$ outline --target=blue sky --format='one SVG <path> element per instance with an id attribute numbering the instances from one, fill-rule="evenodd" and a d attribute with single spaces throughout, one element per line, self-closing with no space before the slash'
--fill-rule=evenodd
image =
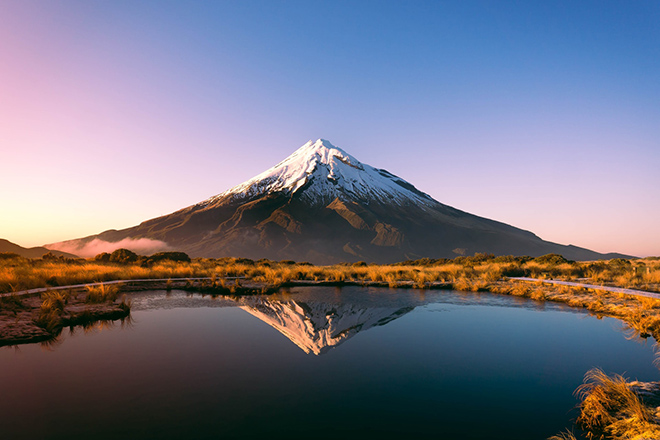
<path id="1" fill-rule="evenodd" d="M 395 173 L 445 204 L 535 232 L 544 239 L 593 249 L 643 255 L 660 255 L 660 197 L 660 5 L 657 1 L 531 2 L 243 1 L 211 2 L 119 1 L 0 1 L 0 147 L 3 158 L 0 185 L 11 190 L 0 192 L 0 236 L 28 247 L 130 226 L 189 205 L 230 188 L 277 163 L 309 139 L 326 138 L 360 160 Z"/>

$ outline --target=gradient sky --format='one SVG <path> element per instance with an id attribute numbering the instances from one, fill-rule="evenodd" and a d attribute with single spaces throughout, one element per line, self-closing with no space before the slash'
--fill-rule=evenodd
<path id="1" fill-rule="evenodd" d="M 549 241 L 642 256 L 660 254 L 660 1 L 561 1 L 539 2 L 493 1 L 175 1 L 50 1 L 0 0 L 0 236 L 24 246 L 34 246 L 131 226 L 206 199 L 266 170 L 310 139 L 325 138 L 366 163 L 393 172 L 445 204 L 529 230 Z"/>

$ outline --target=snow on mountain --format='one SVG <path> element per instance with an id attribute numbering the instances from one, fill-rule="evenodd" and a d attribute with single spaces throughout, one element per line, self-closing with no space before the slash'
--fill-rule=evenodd
<path id="1" fill-rule="evenodd" d="M 414 186 L 385 170 L 375 168 L 362 163 L 340 148 L 336 147 L 326 140 L 320 139 L 314 141 L 309 141 L 280 163 L 249 180 L 203 202 L 199 205 L 208 205 L 220 200 L 228 198 L 233 201 L 249 199 L 269 193 L 282 192 L 291 195 L 303 189 L 301 198 L 311 204 L 326 204 L 337 198 L 341 200 L 359 199 L 367 203 L 377 201 L 402 205 L 413 203 L 424 206 L 433 206 L 438 204 L 431 197 L 417 190 Z"/>

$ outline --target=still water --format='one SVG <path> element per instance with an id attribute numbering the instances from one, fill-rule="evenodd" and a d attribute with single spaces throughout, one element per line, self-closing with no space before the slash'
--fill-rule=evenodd
<path id="1" fill-rule="evenodd" d="M 586 371 L 595 366 L 645 381 L 658 381 L 660 374 L 653 366 L 652 342 L 628 340 L 619 320 L 597 318 L 569 307 L 504 296 L 443 291 L 429 292 L 348 287 L 339 288 L 296 288 L 276 296 L 233 299 L 160 291 L 132 294 L 132 323 L 96 326 L 90 331 L 65 332 L 57 343 L 50 346 L 31 345 L 0 349 L 0 439 L 231 439 L 340 439 L 432 438 L 437 439 L 544 439 L 569 427 L 576 416 L 574 391 Z"/>

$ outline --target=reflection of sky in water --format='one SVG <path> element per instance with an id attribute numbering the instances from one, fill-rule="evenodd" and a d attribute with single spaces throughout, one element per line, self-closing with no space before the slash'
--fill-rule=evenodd
<path id="1" fill-rule="evenodd" d="M 195 294 L 179 290 L 165 291 L 167 290 L 151 291 L 128 294 L 126 299 L 130 299 L 132 312 L 137 311 L 166 309 L 212 307 L 231 307 L 235 306 L 235 302 L 224 297 L 207 295 Z"/>
<path id="2" fill-rule="evenodd" d="M 133 293 L 133 325 L 123 328 L 117 325 L 63 337 L 62 343 L 45 352 L 36 345 L 0 350 L 0 368 L 7 380 L 0 381 L 1 438 L 77 438 L 262 438 L 266 436 L 296 438 L 366 438 L 437 437 L 439 428 L 446 438 L 532 439 L 545 438 L 569 427 L 576 401 L 572 394 L 587 370 L 594 366 L 644 380 L 659 380 L 650 345 L 626 340 L 616 319 L 598 319 L 566 306 L 495 295 L 433 291 L 344 288 L 300 288 L 267 299 L 274 305 L 297 305 L 312 317 L 311 325 L 323 326 L 324 310 L 340 318 L 344 311 L 371 318 L 345 342 L 319 356 L 307 355 L 282 331 L 242 310 L 258 298 L 235 301 L 177 292 Z M 388 316 L 386 311 L 407 310 L 383 325 L 367 325 Z"/>

